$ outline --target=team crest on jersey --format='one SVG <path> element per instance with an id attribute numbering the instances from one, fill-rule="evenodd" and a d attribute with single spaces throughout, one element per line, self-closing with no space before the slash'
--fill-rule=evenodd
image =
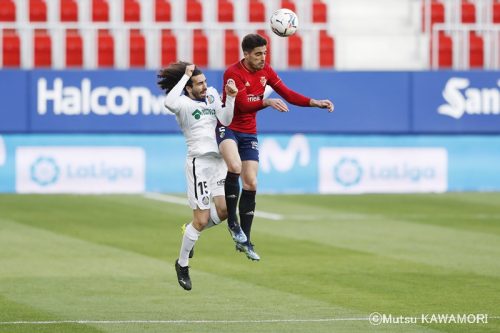
<path id="1" fill-rule="evenodd" d="M 215 99 L 213 95 L 208 95 L 207 98 L 208 103 L 211 104 L 213 103 Z"/>
<path id="2" fill-rule="evenodd" d="M 267 82 L 267 81 L 266 77 L 262 76 L 260 79 L 260 83 L 263 84 L 261 85 L 265 87 Z"/>

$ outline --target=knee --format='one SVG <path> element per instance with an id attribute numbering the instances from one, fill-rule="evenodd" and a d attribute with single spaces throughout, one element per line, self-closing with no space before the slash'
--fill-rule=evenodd
<path id="1" fill-rule="evenodd" d="M 223 221 L 228 218 L 226 217 L 228 216 L 227 209 L 226 207 L 216 207 L 217 214 L 221 221 Z"/>
<path id="2" fill-rule="evenodd" d="M 228 171 L 234 173 L 239 174 L 241 173 L 242 165 L 241 161 L 231 161 L 227 163 L 227 165 Z"/>
<path id="3" fill-rule="evenodd" d="M 253 179 L 248 179 L 243 181 L 243 187 L 245 190 L 256 191 L 257 191 L 257 178 L 251 178 Z"/>
<path id="4" fill-rule="evenodd" d="M 193 226 L 196 230 L 201 231 L 203 230 L 208 223 L 208 219 L 202 218 L 195 218 L 197 217 L 193 218 Z"/>

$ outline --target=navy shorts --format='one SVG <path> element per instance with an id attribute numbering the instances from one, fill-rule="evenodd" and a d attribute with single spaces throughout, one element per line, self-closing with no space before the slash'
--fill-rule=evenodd
<path id="1" fill-rule="evenodd" d="M 221 142 L 227 139 L 231 139 L 236 142 L 241 160 L 243 161 L 250 160 L 259 161 L 258 140 L 256 134 L 245 133 L 234 131 L 227 127 L 218 124 L 216 128 L 216 138 L 218 146 Z"/>

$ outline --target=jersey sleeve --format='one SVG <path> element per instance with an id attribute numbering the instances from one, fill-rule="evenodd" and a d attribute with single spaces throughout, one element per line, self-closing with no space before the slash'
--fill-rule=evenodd
<path id="1" fill-rule="evenodd" d="M 168 93 L 165 98 L 164 104 L 168 110 L 177 115 L 183 108 L 190 106 L 185 102 L 185 99 L 180 98 L 184 88 L 187 83 L 190 76 L 184 75 L 179 81 Z"/>
<path id="2" fill-rule="evenodd" d="M 238 73 L 234 71 L 229 70 L 224 73 L 224 80 L 223 84 L 225 85 L 229 79 L 233 79 L 238 89 L 238 93 L 235 100 L 235 104 L 238 106 L 238 110 L 242 113 L 254 113 L 264 108 L 262 100 L 253 101 L 249 101 L 244 79 Z M 223 100 L 226 101 L 226 94 L 224 90 L 223 96 L 224 96 Z"/>
<path id="3" fill-rule="evenodd" d="M 301 106 L 305 107 L 310 106 L 310 98 L 298 93 L 287 87 L 274 70 L 270 66 L 268 69 L 268 83 L 274 90 L 277 93 L 282 97 L 288 102 L 294 105 Z"/>

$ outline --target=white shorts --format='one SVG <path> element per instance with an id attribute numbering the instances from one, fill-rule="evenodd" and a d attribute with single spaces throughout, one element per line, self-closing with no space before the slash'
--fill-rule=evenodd
<path id="1" fill-rule="evenodd" d="M 185 167 L 187 186 L 187 192 L 189 204 L 192 209 L 200 208 L 201 210 L 210 209 L 213 196 L 224 196 L 224 185 L 227 172 L 227 167 L 221 156 L 202 156 L 201 157 L 191 158 L 187 158 Z"/>

